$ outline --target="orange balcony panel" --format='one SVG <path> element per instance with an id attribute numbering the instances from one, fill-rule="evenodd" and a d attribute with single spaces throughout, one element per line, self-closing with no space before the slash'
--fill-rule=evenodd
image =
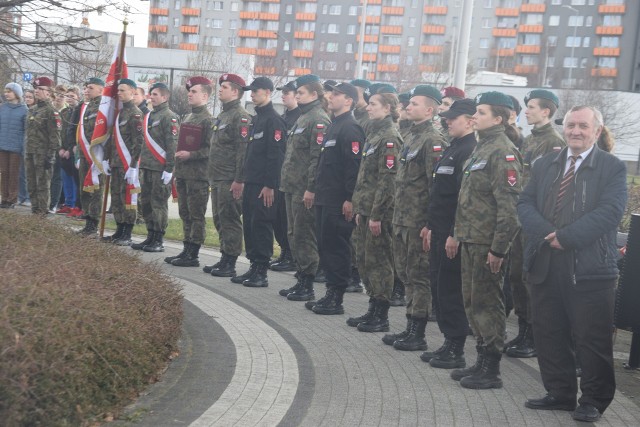
<path id="1" fill-rule="evenodd" d="M 371 24 L 379 24 L 380 22 L 380 16 L 377 16 L 367 15 L 366 19 L 366 23 Z M 358 17 L 358 23 L 361 23 L 362 17 L 360 14 Z"/>
<path id="2" fill-rule="evenodd" d="M 519 32 L 524 33 L 543 33 L 544 27 L 543 25 L 520 25 L 519 28 Z"/>
<path id="3" fill-rule="evenodd" d="M 423 53 L 429 54 L 436 53 L 442 53 L 443 49 L 443 46 L 431 45 L 421 45 L 420 48 L 420 52 Z"/>
<path id="4" fill-rule="evenodd" d="M 276 67 L 255 66 L 254 69 L 254 73 L 258 75 L 272 75 L 276 74 Z"/>
<path id="5" fill-rule="evenodd" d="M 515 49 L 507 48 L 502 48 L 500 49 L 493 49 L 492 51 L 492 55 L 494 56 L 505 57 L 509 57 L 514 56 L 515 52 Z"/>
<path id="6" fill-rule="evenodd" d="M 190 50 L 194 51 L 197 50 L 198 45 L 194 43 L 180 43 L 179 45 L 179 49 L 186 50 Z"/>
<path id="7" fill-rule="evenodd" d="M 382 0 L 368 0 L 367 3 L 369 5 L 380 5 L 382 4 Z M 362 5 L 364 4 L 364 0 L 360 0 L 360 4 Z"/>
<path id="8" fill-rule="evenodd" d="M 236 50 L 237 53 L 240 54 L 255 55 L 257 51 L 257 49 L 256 48 L 244 47 L 237 47 Z"/>
<path id="9" fill-rule="evenodd" d="M 446 6 L 425 6 L 423 10 L 424 14 L 437 15 L 446 15 L 448 12 L 448 7 Z"/>
<path id="10" fill-rule="evenodd" d="M 280 3 L 280 0 L 260 0 L 261 2 L 270 3 Z M 316 0 L 311 0 L 314 1 Z"/>
<path id="11" fill-rule="evenodd" d="M 521 12 L 526 13 L 544 13 L 546 9 L 546 5 L 544 3 L 538 4 L 537 4 L 526 3 L 521 5 L 520 10 Z"/>
<path id="12" fill-rule="evenodd" d="M 397 45 L 379 45 L 378 50 L 381 53 L 399 53 L 401 50 L 401 46 Z"/>
<path id="13" fill-rule="evenodd" d="M 622 35 L 623 31 L 623 27 L 621 26 L 597 26 L 596 29 L 596 34 L 601 35 Z"/>
<path id="14" fill-rule="evenodd" d="M 307 74 L 311 74 L 311 69 L 303 68 L 295 68 L 294 70 L 294 74 L 297 76 L 305 75 Z"/>
<path id="15" fill-rule="evenodd" d="M 377 71 L 380 72 L 398 72 L 399 68 L 399 64 L 378 64 L 377 67 Z"/>
<path id="16" fill-rule="evenodd" d="M 618 72 L 617 68 L 592 68 L 591 72 L 591 76 L 598 77 L 617 77 Z"/>
<path id="17" fill-rule="evenodd" d="M 293 57 L 306 58 L 310 58 L 313 56 L 313 52 L 312 50 L 308 50 L 296 49 L 298 50 L 293 50 L 293 54 L 292 52 Z"/>
<path id="18" fill-rule="evenodd" d="M 168 48 L 168 43 L 164 42 L 149 41 L 148 44 L 148 48 Z"/>
<path id="19" fill-rule="evenodd" d="M 496 8 L 496 16 L 501 17 L 515 17 L 519 16 L 519 10 L 516 8 Z"/>
<path id="20" fill-rule="evenodd" d="M 167 25 L 149 25 L 149 31 L 152 32 L 161 32 L 166 33 L 168 29 Z"/>
<path id="21" fill-rule="evenodd" d="M 258 19 L 270 21 L 278 21 L 279 19 L 279 14 L 277 13 L 270 13 L 262 12 L 264 13 L 260 13 Z"/>
<path id="22" fill-rule="evenodd" d="M 168 16 L 169 12 L 167 8 L 150 8 L 150 15 L 167 16 Z"/>
<path id="23" fill-rule="evenodd" d="M 189 16 L 200 16 L 200 9 L 198 8 L 182 8 L 181 11 L 182 15 Z"/>
<path id="24" fill-rule="evenodd" d="M 492 31 L 492 35 L 495 37 L 516 37 L 517 33 L 516 29 L 504 28 L 494 28 Z"/>
<path id="25" fill-rule="evenodd" d="M 260 38 L 264 38 L 275 39 L 277 38 L 277 34 L 275 32 L 271 31 L 258 31 L 257 37 Z"/>
<path id="26" fill-rule="evenodd" d="M 403 27 L 401 26 L 381 26 L 380 32 L 383 34 L 392 34 L 397 35 L 402 34 Z"/>
<path id="27" fill-rule="evenodd" d="M 434 65 L 421 65 L 423 64 L 419 65 L 419 70 L 422 72 L 434 72 L 436 69 Z"/>
<path id="28" fill-rule="evenodd" d="M 315 33 L 314 32 L 304 31 L 296 31 L 294 34 L 294 38 L 299 39 L 314 39 L 315 35 Z"/>
<path id="29" fill-rule="evenodd" d="M 516 64 L 513 71 L 517 74 L 534 74 L 538 72 L 538 66 L 536 65 L 532 65 Z"/>
<path id="30" fill-rule="evenodd" d="M 277 53 L 276 49 L 257 49 L 256 54 L 256 55 L 261 56 L 271 57 L 275 57 Z"/>
<path id="31" fill-rule="evenodd" d="M 441 25 L 423 25 L 423 33 L 428 34 L 444 34 L 446 29 L 446 27 Z"/>
<path id="32" fill-rule="evenodd" d="M 625 4 L 601 4 L 598 8 L 598 12 L 601 14 L 623 14 L 627 11 L 626 10 Z"/>
<path id="33" fill-rule="evenodd" d="M 296 13 L 296 20 L 301 21 L 315 21 L 316 19 L 316 14 L 314 13 Z"/>
<path id="34" fill-rule="evenodd" d="M 602 56 L 615 57 L 620 56 L 620 48 L 597 47 L 596 48 L 595 46 L 593 53 L 594 56 Z"/>
<path id="35" fill-rule="evenodd" d="M 404 14 L 404 7 L 387 7 L 387 6 L 382 8 L 382 14 L 387 15 L 403 16 Z"/>
<path id="36" fill-rule="evenodd" d="M 515 50 L 517 53 L 528 54 L 539 54 L 542 48 L 538 45 L 517 45 Z"/>
<path id="37" fill-rule="evenodd" d="M 237 34 L 238 34 L 239 37 L 249 37 L 254 38 L 258 36 L 258 31 L 256 30 L 239 29 Z"/>
<path id="38" fill-rule="evenodd" d="M 378 41 L 378 35 L 365 34 L 364 39 L 365 42 L 377 43 Z M 356 38 L 359 43 L 360 40 L 360 35 L 358 34 Z"/>
<path id="39" fill-rule="evenodd" d="M 196 25 L 183 25 L 180 27 L 180 31 L 183 33 L 188 33 L 193 34 L 198 33 L 198 30 L 200 28 Z"/>
<path id="40" fill-rule="evenodd" d="M 241 11 L 239 14 L 241 20 L 242 19 L 258 19 L 260 14 L 260 12 Z"/>
<path id="41" fill-rule="evenodd" d="M 363 62 L 376 62 L 377 56 L 376 54 L 372 53 L 365 53 L 363 56 Z M 356 52 L 355 57 L 356 61 L 358 59 L 358 55 Z"/>

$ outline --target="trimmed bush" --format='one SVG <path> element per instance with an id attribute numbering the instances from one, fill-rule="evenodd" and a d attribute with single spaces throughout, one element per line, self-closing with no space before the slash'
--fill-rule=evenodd
<path id="1" fill-rule="evenodd" d="M 115 414 L 158 377 L 177 351 L 177 341 L 181 332 L 182 300 L 178 287 L 155 266 L 143 263 L 136 257 L 107 244 L 75 236 L 69 231 L 41 218 L 0 212 L 0 421 L 5 426 L 68 426 L 87 425 L 110 414 Z"/>

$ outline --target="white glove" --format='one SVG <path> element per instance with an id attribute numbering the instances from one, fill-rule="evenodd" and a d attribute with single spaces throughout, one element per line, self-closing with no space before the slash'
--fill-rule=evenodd
<path id="1" fill-rule="evenodd" d="M 125 180 L 126 178 L 128 184 L 131 185 L 135 185 L 138 179 L 138 169 L 136 168 L 130 167 L 125 174 Z"/>
<path id="2" fill-rule="evenodd" d="M 169 184 L 172 178 L 173 174 L 169 172 L 163 171 L 162 174 L 162 178 L 161 178 L 164 184 L 165 185 Z"/>
<path id="3" fill-rule="evenodd" d="M 111 174 L 111 170 L 109 164 L 109 162 L 105 160 L 103 160 L 102 163 L 103 170 L 105 175 L 110 176 Z"/>

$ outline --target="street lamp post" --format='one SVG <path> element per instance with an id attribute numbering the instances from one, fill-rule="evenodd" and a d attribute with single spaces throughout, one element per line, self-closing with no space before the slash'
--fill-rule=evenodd
<path id="1" fill-rule="evenodd" d="M 574 59 L 576 32 L 577 34 L 578 15 L 579 11 L 575 8 L 571 6 L 567 5 L 563 5 L 562 7 L 572 10 L 575 14 L 575 18 L 573 36 L 572 44 L 571 49 L 571 57 L 572 63 Z M 569 87 L 572 88 L 573 86 L 572 77 L 573 62 L 569 68 Z"/>

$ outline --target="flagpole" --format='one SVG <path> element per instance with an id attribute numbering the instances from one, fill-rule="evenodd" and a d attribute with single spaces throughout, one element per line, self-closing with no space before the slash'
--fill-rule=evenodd
<path id="1" fill-rule="evenodd" d="M 125 44 L 126 42 L 126 31 L 128 24 L 126 17 L 123 23 L 123 31 L 121 36 L 116 68 L 116 76 L 118 77 L 114 83 L 115 91 L 116 91 L 115 116 L 117 118 L 119 107 L 119 101 L 117 98 L 117 93 L 118 81 L 121 77 L 123 69 Z M 110 191 L 110 175 L 106 175 L 101 214 L 99 233 L 100 238 L 103 238 L 106 219 L 106 213 L 109 193 Z M 119 124 L 114 123 L 114 127 Z"/>

